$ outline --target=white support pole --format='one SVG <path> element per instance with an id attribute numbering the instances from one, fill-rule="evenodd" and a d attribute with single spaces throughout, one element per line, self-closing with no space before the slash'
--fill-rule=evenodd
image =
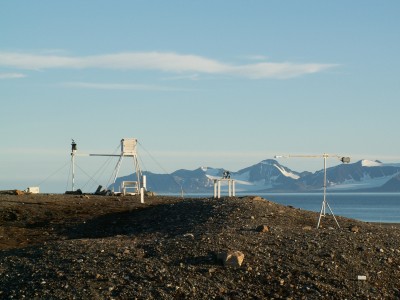
<path id="1" fill-rule="evenodd" d="M 141 203 L 144 203 L 144 189 L 143 186 L 140 190 Z"/>
<path id="2" fill-rule="evenodd" d="M 75 157 L 74 153 L 75 154 L 73 150 L 71 154 L 72 171 L 72 191 L 74 191 L 75 183 L 75 160 L 74 155 Z"/>
<path id="3" fill-rule="evenodd" d="M 232 180 L 232 193 L 233 191 L 232 196 L 235 197 L 235 180 Z"/>
<path id="4" fill-rule="evenodd" d="M 232 180 L 228 179 L 228 196 L 231 197 L 232 190 L 231 189 L 231 181 Z"/>
<path id="5" fill-rule="evenodd" d="M 72 173 L 72 191 L 76 190 L 75 189 L 75 157 L 77 150 L 77 145 L 73 139 L 72 138 L 71 149 L 71 155 Z"/>
<path id="6" fill-rule="evenodd" d="M 143 175 L 142 178 L 143 183 L 143 187 L 146 191 L 147 189 L 147 180 L 146 175 Z"/>
<path id="7" fill-rule="evenodd" d="M 218 180 L 217 195 L 218 193 L 217 198 L 220 199 L 221 191 L 221 182 L 222 181 Z"/>
<path id="8" fill-rule="evenodd" d="M 217 198 L 217 181 L 218 180 L 214 179 L 214 199 Z"/>
<path id="9" fill-rule="evenodd" d="M 327 181 L 327 177 L 326 164 L 326 160 L 327 156 L 328 155 L 324 154 L 324 177 L 323 194 L 323 216 L 327 215 L 326 214 L 326 199 Z"/>
<path id="10" fill-rule="evenodd" d="M 327 188 L 326 179 L 326 160 L 327 156 L 324 152 L 323 156 L 324 162 L 324 169 L 323 188 L 323 201 L 321 205 L 321 208 L 317 224 L 317 229 L 319 228 L 320 224 L 321 218 L 326 216 L 326 186 Z"/>

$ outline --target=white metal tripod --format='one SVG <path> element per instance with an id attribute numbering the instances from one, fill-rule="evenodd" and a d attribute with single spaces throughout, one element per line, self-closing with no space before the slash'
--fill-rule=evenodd
<path id="1" fill-rule="evenodd" d="M 325 153 L 321 155 L 297 155 L 275 156 L 275 158 L 289 158 L 293 157 L 304 158 L 321 158 L 321 156 L 324 160 L 324 170 L 323 191 L 323 199 L 317 225 L 317 230 L 320 226 L 321 217 L 325 217 L 326 215 L 326 209 L 328 206 L 328 208 L 334 219 L 339 229 L 341 227 L 340 226 L 326 198 L 327 183 L 326 166 L 326 159 L 329 157 L 334 157 L 339 158 L 343 163 L 347 163 L 351 162 L 349 157 L 344 157 L 336 155 L 330 155 Z"/>
<path id="2" fill-rule="evenodd" d="M 318 221 L 317 228 L 319 228 L 321 219 L 322 216 L 326 217 L 326 207 L 328 207 L 339 229 L 340 227 L 340 226 L 326 198 L 327 181 L 326 170 L 326 160 L 329 155 L 325 154 L 323 154 L 324 162 L 324 173 L 323 192 L 323 201 L 321 207 L 320 213 Z"/>

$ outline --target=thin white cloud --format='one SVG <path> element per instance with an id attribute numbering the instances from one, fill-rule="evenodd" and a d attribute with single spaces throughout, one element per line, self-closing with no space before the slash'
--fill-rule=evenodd
<path id="1" fill-rule="evenodd" d="M 199 74 L 189 74 L 185 75 L 169 76 L 161 79 L 166 81 L 171 80 L 171 81 L 176 80 L 190 80 L 194 81 L 199 80 Z"/>
<path id="2" fill-rule="evenodd" d="M 66 56 L 50 54 L 45 55 L 5 52 L 0 52 L 0 66 L 22 69 L 41 70 L 46 69 L 61 68 L 78 69 L 97 68 L 123 70 L 155 70 L 173 73 L 186 73 L 221 74 L 255 79 L 268 78 L 290 78 L 312 73 L 316 73 L 337 66 L 333 64 L 323 64 L 313 63 L 305 64 L 285 62 L 281 63 L 264 62 L 252 64 L 228 64 L 219 61 L 196 55 L 161 52 L 130 52 L 100 55 L 86 56 Z"/>
<path id="3" fill-rule="evenodd" d="M 64 152 L 63 152 L 58 149 L 41 148 L 35 147 L 17 147 L 19 148 L 11 147 L 4 147 L 0 149 L 0 154 L 3 155 L 26 155 L 30 157 L 32 156 L 30 155 L 50 155 L 57 156 L 64 155 Z"/>
<path id="4" fill-rule="evenodd" d="M 245 59 L 252 60 L 258 60 L 256 61 L 264 60 L 264 61 L 268 59 L 268 57 L 263 55 L 250 55 L 242 57 Z"/>
<path id="5" fill-rule="evenodd" d="M 190 91 L 187 89 L 170 87 L 153 85 L 139 84 L 128 84 L 106 83 L 100 83 L 78 82 L 68 82 L 62 84 L 64 87 L 75 88 L 93 89 L 106 90 L 132 90 L 155 91 L 166 91 L 164 92 L 173 91 Z"/>
<path id="6" fill-rule="evenodd" d="M 0 73 L 0 79 L 15 79 L 22 78 L 26 77 L 26 75 L 21 73 Z"/>
<path id="7" fill-rule="evenodd" d="M 306 74 L 316 73 L 336 66 L 332 64 L 305 64 L 283 63 L 258 63 L 256 64 L 251 64 L 239 66 L 232 67 L 229 73 L 240 75 L 245 77 L 257 79 L 266 78 L 271 78 L 284 79 L 296 77 Z"/>
<path id="8" fill-rule="evenodd" d="M 246 159 L 249 159 L 263 157 L 263 158 L 268 157 L 273 157 L 274 155 L 270 153 L 266 153 L 265 151 L 244 152 L 238 151 L 184 151 L 153 151 L 152 154 L 158 157 L 165 157 L 169 158 L 174 157 L 180 158 L 185 157 L 191 158 L 195 157 L 220 158 L 241 158 L 246 157 Z"/>

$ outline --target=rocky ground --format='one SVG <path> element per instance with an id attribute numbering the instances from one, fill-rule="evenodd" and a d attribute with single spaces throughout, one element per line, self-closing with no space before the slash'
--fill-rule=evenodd
<path id="1" fill-rule="evenodd" d="M 143 205 L 138 197 L 54 195 L 0 195 L 0 298 L 5 299 L 235 299 L 400 299 L 400 228 L 396 226 L 381 226 L 338 217 L 340 230 L 330 215 L 322 219 L 322 228 L 316 229 L 318 214 L 280 205 L 255 197 L 212 199 L 185 199 L 166 197 L 149 197 Z"/>

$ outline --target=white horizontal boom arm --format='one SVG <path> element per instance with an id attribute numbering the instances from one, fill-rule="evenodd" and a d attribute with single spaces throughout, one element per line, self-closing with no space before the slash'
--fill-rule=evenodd
<path id="1" fill-rule="evenodd" d="M 74 154 L 77 156 L 100 156 L 117 157 L 123 156 L 126 157 L 132 157 L 135 155 L 129 154 L 86 154 L 80 153 L 78 154 Z"/>
<path id="2" fill-rule="evenodd" d="M 277 155 L 273 158 L 317 158 L 332 157 L 341 158 L 343 157 L 335 154 L 336 155 L 325 154 L 321 154 L 323 155 Z"/>

